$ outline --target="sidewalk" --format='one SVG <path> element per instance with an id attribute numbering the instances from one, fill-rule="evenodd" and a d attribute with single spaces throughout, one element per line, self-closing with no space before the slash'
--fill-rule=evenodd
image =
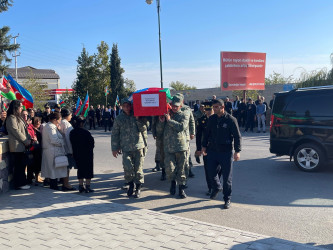
<path id="1" fill-rule="evenodd" d="M 0 249 L 86 249 L 92 248 L 97 249 L 231 249 L 235 250 L 242 249 L 276 249 L 287 250 L 320 249 L 313 247 L 280 239 L 229 228 L 147 210 L 91 198 L 81 195 L 59 192 L 54 192 L 49 189 L 34 186 L 31 190 L 21 191 L 13 191 L 0 195 Z"/>

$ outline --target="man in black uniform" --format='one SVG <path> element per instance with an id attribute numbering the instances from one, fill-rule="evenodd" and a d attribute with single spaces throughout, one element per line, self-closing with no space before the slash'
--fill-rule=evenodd
<path id="1" fill-rule="evenodd" d="M 205 103 L 201 103 L 204 105 L 205 115 L 204 115 L 198 119 L 197 118 L 196 125 L 197 132 L 196 137 L 196 145 L 197 149 L 195 153 L 196 158 L 201 156 L 202 144 L 203 135 L 205 130 L 206 129 L 209 117 L 215 113 L 212 109 L 212 102 L 203 102 Z M 209 181 L 208 171 L 207 156 L 203 156 L 204 166 L 206 181 L 208 188 L 208 192 L 206 193 L 209 197 L 211 194 L 212 186 L 210 180 Z M 221 176 L 221 172 L 220 170 L 218 174 L 220 178 Z"/>
<path id="2" fill-rule="evenodd" d="M 95 111 L 92 105 L 91 104 L 90 109 L 88 112 L 88 116 L 90 128 L 91 131 L 92 127 L 95 129 Z"/>
<path id="3" fill-rule="evenodd" d="M 232 103 L 230 101 L 229 97 L 226 97 L 225 102 L 225 110 L 228 114 L 232 115 Z"/>
<path id="4" fill-rule="evenodd" d="M 240 160 L 241 142 L 241 137 L 237 121 L 234 117 L 225 112 L 223 100 L 219 99 L 212 102 L 213 106 L 214 114 L 209 118 L 206 130 L 205 130 L 202 143 L 202 151 L 203 155 L 207 155 L 208 173 L 212 186 L 212 192 L 210 198 L 214 200 L 222 189 L 222 186 L 218 174 L 220 164 L 221 167 L 223 182 L 224 208 L 227 209 L 230 207 L 231 201 L 230 203 L 232 188 L 232 166 L 233 162 L 232 158 L 236 161 Z M 232 151 L 233 141 L 235 151 L 234 156 Z"/>
<path id="5" fill-rule="evenodd" d="M 97 126 L 100 127 L 101 125 L 101 121 L 100 123 L 101 119 L 101 110 L 100 105 L 97 105 L 97 107 L 95 111 L 97 123 Z"/>

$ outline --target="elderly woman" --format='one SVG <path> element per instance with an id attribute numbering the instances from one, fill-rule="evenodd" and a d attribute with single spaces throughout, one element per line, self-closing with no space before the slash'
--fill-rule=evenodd
<path id="1" fill-rule="evenodd" d="M 70 122 L 72 118 L 72 113 L 67 109 L 61 109 L 61 113 L 62 119 L 60 126 L 60 131 L 64 139 L 65 143 L 65 148 L 66 154 L 68 158 L 72 157 L 73 152 L 72 151 L 72 147 L 70 142 L 69 135 L 70 132 L 73 128 Z M 69 184 L 69 174 L 70 168 L 74 167 L 72 166 L 68 166 L 67 177 L 63 178 L 63 182 L 62 191 L 70 191 L 77 190 Z"/>
<path id="2" fill-rule="evenodd" d="M 90 188 L 91 180 L 93 177 L 93 159 L 94 139 L 88 130 L 84 128 L 85 120 L 82 116 L 77 117 L 75 122 L 74 129 L 70 133 L 70 140 L 72 145 L 73 151 L 73 156 L 76 162 L 77 168 L 78 168 L 77 177 L 79 181 L 79 193 L 84 192 L 88 193 L 90 192 L 94 192 L 94 190 Z M 86 179 L 85 188 L 83 183 L 83 179 Z"/>
<path id="3" fill-rule="evenodd" d="M 5 124 L 6 129 L 8 133 L 9 147 L 10 152 L 13 165 L 13 180 L 15 189 L 28 189 L 31 187 L 27 183 L 25 172 L 26 162 L 25 151 L 31 144 L 31 138 L 27 130 L 26 125 L 24 121 L 21 116 L 22 109 L 23 107 L 21 101 L 17 100 L 14 100 L 10 103 Z"/>
<path id="4" fill-rule="evenodd" d="M 63 137 L 59 131 L 60 127 L 61 120 L 61 116 L 59 112 L 55 112 L 48 115 L 49 121 L 43 128 L 42 133 L 42 160 L 41 173 L 42 177 L 49 178 L 50 180 L 50 188 L 58 191 L 57 178 L 62 178 L 67 177 L 67 166 L 61 167 L 56 168 L 55 163 L 55 158 L 58 156 L 65 155 L 64 145 L 64 141 Z"/>

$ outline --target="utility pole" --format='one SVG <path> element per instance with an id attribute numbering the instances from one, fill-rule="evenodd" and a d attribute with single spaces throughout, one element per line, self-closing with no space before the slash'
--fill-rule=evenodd
<path id="1" fill-rule="evenodd" d="M 15 52 L 14 56 L 12 53 L 12 57 L 15 57 L 15 68 L 16 76 L 15 74 L 16 79 L 16 83 L 18 81 L 17 66 L 17 57 L 21 55 L 19 54 L 21 53 L 17 54 L 17 50 L 15 48 Z M 13 37 L 14 41 L 14 44 L 16 44 L 16 38 L 19 37 L 19 33 L 18 35 Z"/>

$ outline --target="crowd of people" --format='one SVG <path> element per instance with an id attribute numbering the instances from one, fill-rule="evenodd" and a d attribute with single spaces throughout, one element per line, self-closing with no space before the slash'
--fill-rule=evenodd
<path id="1" fill-rule="evenodd" d="M 12 101 L 7 112 L 2 112 L 0 122 L 4 133 L 8 134 L 9 146 L 13 168 L 14 185 L 16 189 L 29 189 L 31 184 L 48 186 L 52 189 L 59 190 L 59 182 L 63 191 L 76 190 L 69 182 L 69 171 L 73 168 L 77 169 L 77 176 L 79 183 L 79 192 L 94 192 L 91 188 L 91 180 L 93 176 L 93 156 L 94 140 L 90 133 L 85 127 L 85 123 L 89 121 L 89 129 L 95 129 L 96 125 L 112 132 L 111 137 L 112 156 L 117 157 L 121 154 L 124 171 L 124 176 L 127 186 L 127 195 L 140 199 L 142 186 L 144 182 L 143 164 L 148 148 L 148 129 L 151 129 L 153 137 L 156 141 L 155 161 L 156 165 L 152 171 L 162 171 L 161 180 L 170 180 L 170 194 L 175 195 L 178 184 L 179 198 L 186 198 L 187 179 L 194 176 L 191 170 L 192 164 L 190 148 L 190 141 L 196 137 L 196 150 L 194 154 L 197 162 L 203 157 L 206 180 L 208 189 L 207 194 L 211 199 L 215 199 L 219 192 L 223 190 L 224 202 L 224 207 L 229 209 L 232 189 L 232 163 L 240 159 L 241 143 L 241 136 L 239 128 L 243 127 L 245 132 L 249 130 L 253 132 L 256 120 L 258 124 L 258 132 L 266 133 L 266 113 L 269 108 L 263 97 L 259 96 L 254 103 L 250 97 L 246 103 L 237 97 L 231 102 L 228 98 L 221 100 L 213 96 L 212 100 L 194 104 L 194 113 L 191 108 L 184 104 L 184 98 L 182 94 L 175 94 L 172 99 L 168 112 L 162 116 L 148 117 L 135 117 L 133 113 L 133 104 L 128 98 L 123 99 L 120 106 L 108 107 L 97 105 L 96 109 L 91 105 L 86 119 L 80 116 L 73 116 L 76 110 L 63 109 L 57 104 L 52 112 L 47 104 L 44 112 L 32 109 L 24 110 L 21 102 L 17 100 Z M 59 165 L 58 161 L 62 156 L 66 156 L 66 163 Z M 223 177 L 223 184 L 219 181 Z"/>
<path id="2" fill-rule="evenodd" d="M 90 185 L 91 180 L 93 177 L 93 156 L 94 140 L 89 131 L 83 129 L 86 119 L 80 116 L 73 118 L 72 113 L 69 109 L 63 109 L 57 104 L 52 112 L 49 105 L 45 105 L 45 110 L 43 113 L 39 110 L 35 111 L 34 109 L 23 110 L 22 102 L 18 100 L 13 100 L 9 105 L 8 112 L 1 112 L 1 123 L 2 133 L 8 135 L 11 168 L 13 171 L 13 183 L 15 189 L 29 189 L 31 185 L 43 185 L 55 190 L 69 191 L 76 189 L 69 182 L 69 171 L 73 168 L 77 169 L 77 177 L 79 181 L 79 192 L 94 192 Z M 65 156 L 65 162 L 59 162 L 58 159 L 64 159 Z M 58 183 L 62 183 L 61 189 Z"/>

